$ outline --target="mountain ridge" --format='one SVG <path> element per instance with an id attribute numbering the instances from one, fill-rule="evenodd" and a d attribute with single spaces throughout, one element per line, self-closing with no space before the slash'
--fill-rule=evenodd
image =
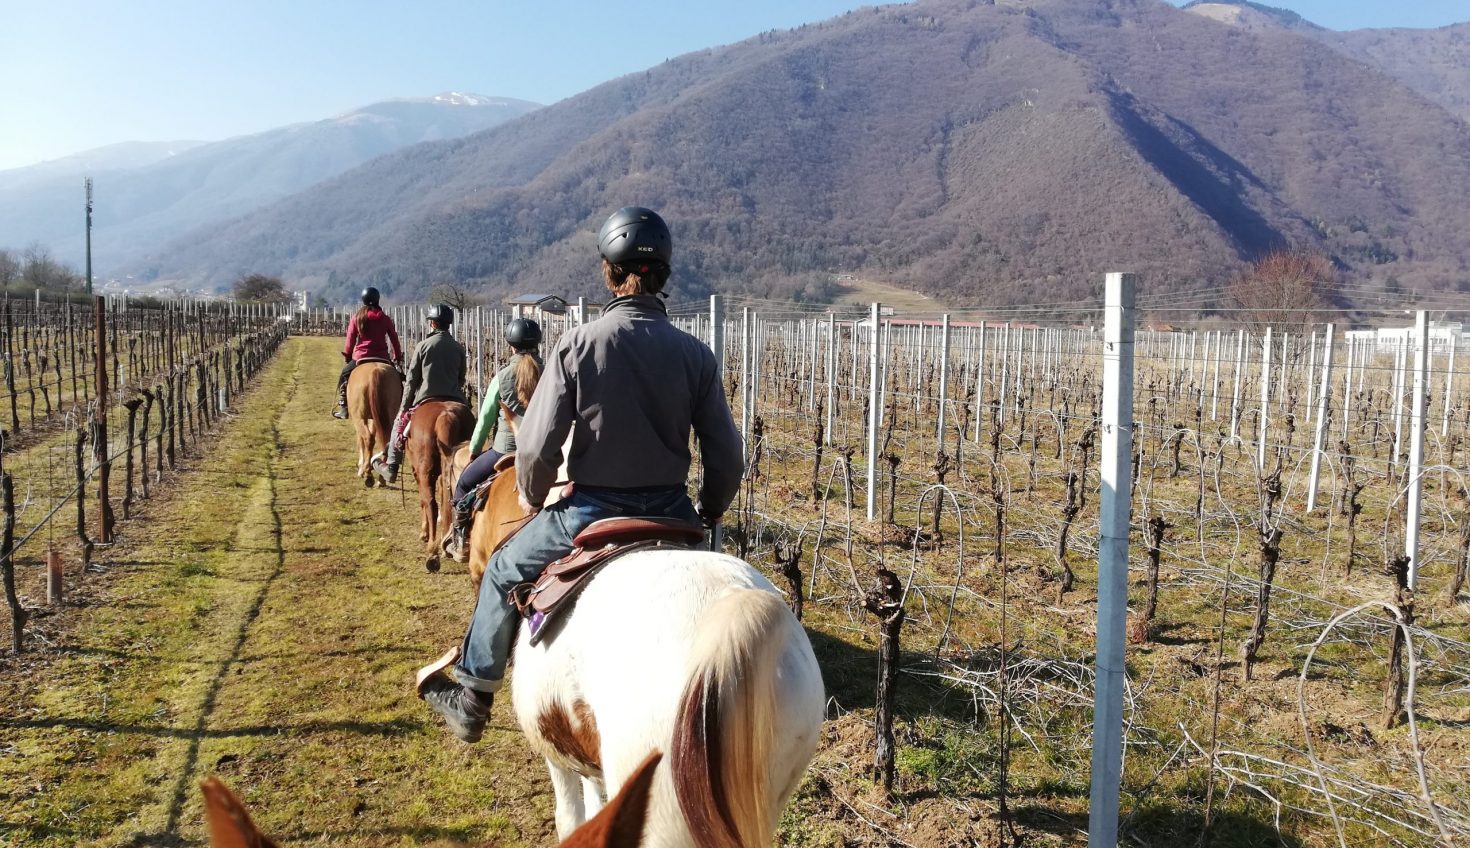
<path id="1" fill-rule="evenodd" d="M 1289 244 L 1327 252 L 1364 285 L 1453 288 L 1464 280 L 1470 150 L 1463 123 L 1386 76 L 1298 33 L 1233 29 L 1155 0 L 1035 0 L 1024 5 L 925 0 L 913 5 L 861 9 L 828 21 L 679 57 L 470 137 L 402 150 L 253 214 L 191 235 L 149 263 L 153 276 L 221 281 L 248 269 L 282 273 L 339 299 L 363 281 L 413 297 L 439 282 L 456 280 L 493 292 L 553 287 L 571 294 L 597 294 L 592 232 L 607 211 L 633 201 L 664 210 L 679 239 L 675 279 L 686 295 L 722 290 L 821 298 L 824 279 L 840 268 L 969 304 L 1087 297 L 1102 269 L 1130 267 L 1149 273 L 1160 291 L 1223 281 L 1268 247 Z M 1432 165 L 1410 153 L 1436 150 Z"/>
<path id="2" fill-rule="evenodd" d="M 450 92 L 438 95 L 380 101 L 327 118 L 291 124 L 212 142 L 192 144 L 165 156 L 151 143 L 123 143 L 0 174 L 0 234 L 15 247 L 34 241 L 49 244 L 59 258 L 79 263 L 83 237 L 78 222 L 81 202 L 80 175 L 92 176 L 96 187 L 94 253 L 100 275 L 106 275 L 139 258 L 165 240 L 202 223 L 235 217 L 383 154 L 421 141 L 460 137 L 538 108 L 534 103 L 508 98 Z M 135 149 L 151 152 L 151 156 L 134 157 L 98 167 L 95 160 L 106 151 Z"/>

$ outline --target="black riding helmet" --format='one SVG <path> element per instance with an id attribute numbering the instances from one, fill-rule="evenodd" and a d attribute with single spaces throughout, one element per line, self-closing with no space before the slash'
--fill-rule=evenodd
<path id="1" fill-rule="evenodd" d="M 362 303 L 367 306 L 378 306 L 380 303 L 380 293 L 378 289 L 370 286 L 362 290 L 360 298 Z"/>
<path id="2" fill-rule="evenodd" d="M 517 318 L 507 325 L 504 332 L 506 342 L 512 347 L 518 350 L 527 350 L 536 348 L 542 341 L 542 330 L 536 321 L 524 318 Z"/>
<path id="3" fill-rule="evenodd" d="M 673 246 L 670 230 L 662 218 L 649 208 L 629 206 L 618 210 L 605 221 L 598 234 L 599 254 L 609 262 L 618 265 L 633 265 L 657 262 L 666 266 L 670 264 Z"/>
<path id="4" fill-rule="evenodd" d="M 441 327 L 446 328 L 452 325 L 454 320 L 454 311 L 452 307 L 447 304 L 439 303 L 431 306 L 427 313 L 426 318 L 437 322 Z"/>

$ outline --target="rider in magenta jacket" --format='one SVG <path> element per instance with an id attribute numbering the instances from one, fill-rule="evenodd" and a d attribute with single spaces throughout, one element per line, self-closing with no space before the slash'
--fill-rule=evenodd
<path id="1" fill-rule="evenodd" d="M 338 406 L 333 415 L 338 418 L 347 418 L 346 387 L 351 372 L 358 362 L 368 359 L 390 360 L 402 367 L 403 353 L 393 319 L 379 307 L 380 293 L 375 287 L 369 287 L 361 293 L 362 306 L 352 317 L 349 322 L 343 356 L 346 361 L 339 378 L 338 395 Z"/>

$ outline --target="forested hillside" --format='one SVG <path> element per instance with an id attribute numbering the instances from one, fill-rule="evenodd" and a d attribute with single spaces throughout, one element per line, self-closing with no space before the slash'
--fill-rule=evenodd
<path id="1" fill-rule="evenodd" d="M 1145 273 L 1154 292 L 1221 281 L 1268 248 L 1289 244 L 1326 251 L 1355 280 L 1368 286 L 1446 288 L 1465 280 L 1470 243 L 1470 138 L 1465 123 L 1382 73 L 1287 29 L 1246 30 L 1151 0 L 1051 0 L 993 5 L 961 0 L 859 10 L 831 21 L 680 57 L 463 140 L 405 148 L 237 221 L 192 233 L 155 257 L 145 268 L 154 277 L 226 280 L 248 269 L 286 275 L 339 299 L 367 280 L 405 295 L 423 293 L 435 282 L 456 281 L 494 292 L 534 289 L 595 293 L 593 232 L 604 215 L 621 204 L 640 203 L 664 210 L 676 229 L 678 290 L 687 295 L 716 289 L 820 297 L 829 272 L 840 269 L 934 293 L 954 303 L 1065 300 L 1088 295 L 1102 269 L 1128 267 Z"/>

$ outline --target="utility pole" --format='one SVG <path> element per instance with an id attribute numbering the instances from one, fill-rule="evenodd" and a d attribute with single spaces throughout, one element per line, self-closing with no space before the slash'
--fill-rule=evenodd
<path id="1" fill-rule="evenodd" d="M 93 185 L 91 177 L 87 177 L 84 181 L 85 189 L 85 222 L 86 244 L 86 294 L 91 297 L 93 290 L 93 281 L 92 260 L 91 239 L 93 215 Z"/>

